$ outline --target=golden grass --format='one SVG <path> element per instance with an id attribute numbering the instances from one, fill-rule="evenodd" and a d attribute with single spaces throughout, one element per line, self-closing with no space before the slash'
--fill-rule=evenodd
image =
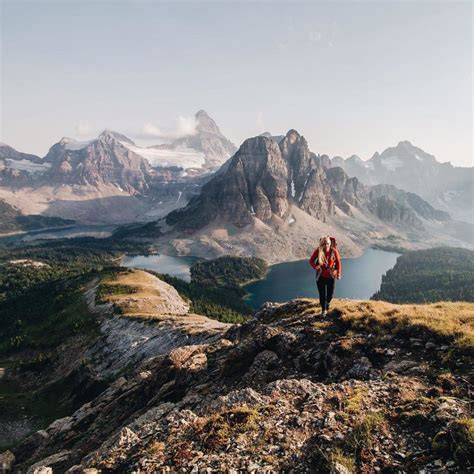
<path id="1" fill-rule="evenodd" d="M 441 336 L 453 337 L 456 346 L 462 348 L 472 348 L 474 344 L 474 303 L 466 302 L 440 302 L 428 304 L 394 304 L 382 301 L 360 300 L 349 300 L 341 299 L 331 302 L 331 311 L 336 312 L 341 320 L 354 328 L 367 328 L 376 333 L 396 332 L 407 328 L 415 326 L 429 330 Z M 305 307 L 301 314 L 319 313 L 319 303 L 316 299 L 302 298 L 298 301 Z"/>
<path id="2" fill-rule="evenodd" d="M 170 294 L 167 290 L 168 285 L 160 280 L 155 276 L 145 271 L 139 270 L 129 270 L 104 280 L 100 282 L 106 285 L 119 287 L 119 292 L 102 295 L 102 300 L 112 303 L 123 317 L 154 321 L 171 321 L 175 324 L 181 324 L 189 334 L 199 333 L 203 331 L 209 332 L 220 331 L 228 326 L 216 320 L 209 319 L 205 316 L 189 313 L 189 308 L 182 300 L 177 292 L 173 295 L 174 289 Z M 120 292 L 123 287 L 131 288 L 133 292 L 126 291 Z M 160 293 L 160 288 L 163 288 L 163 294 Z"/>
<path id="3" fill-rule="evenodd" d="M 375 326 L 387 325 L 395 330 L 399 330 L 411 326 L 418 326 L 429 330 L 442 336 L 454 337 L 456 345 L 462 347 L 474 347 L 474 303 L 460 302 L 441 302 L 429 304 L 413 304 L 399 305 L 378 301 L 358 301 L 340 300 L 334 305 L 341 313 L 341 319 L 355 325 L 361 324 Z"/>
<path id="4" fill-rule="evenodd" d="M 154 317 L 158 314 L 156 309 L 158 305 L 162 304 L 164 301 L 159 291 L 156 286 L 156 277 L 144 271 L 137 270 L 121 273 L 104 281 L 108 285 L 126 286 L 134 290 L 133 294 L 125 293 L 111 294 L 104 297 L 105 300 L 112 303 L 121 311 L 122 315 L 127 316 Z"/>

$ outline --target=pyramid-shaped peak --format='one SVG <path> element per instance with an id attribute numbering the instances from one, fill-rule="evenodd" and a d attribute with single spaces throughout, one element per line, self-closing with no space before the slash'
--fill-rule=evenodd
<path id="1" fill-rule="evenodd" d="M 198 120 L 201 117 L 208 117 L 210 118 L 208 113 L 203 109 L 201 109 L 197 112 L 196 112 L 195 116 Z"/>
<path id="2" fill-rule="evenodd" d="M 201 132 L 213 133 L 218 135 L 222 135 L 220 130 L 216 123 L 208 114 L 205 110 L 201 109 L 195 114 L 196 124 L 196 131 Z"/>

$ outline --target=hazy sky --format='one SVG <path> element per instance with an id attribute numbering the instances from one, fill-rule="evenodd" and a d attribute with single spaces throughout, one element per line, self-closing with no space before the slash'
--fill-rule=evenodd
<path id="1" fill-rule="evenodd" d="M 442 160 L 458 165 L 473 165 L 473 46 L 472 41 L 473 3 L 445 1 L 260 2 L 196 1 L 192 2 L 128 1 L 43 1 L 1 0 L 1 109 L 0 140 L 22 151 L 42 155 L 64 135 L 86 140 L 106 128 L 125 133 L 141 144 L 152 144 L 159 139 L 143 140 L 144 132 L 177 134 L 189 125 L 189 117 L 203 107 L 216 121 L 225 135 L 238 145 L 245 139 L 267 130 L 279 135 L 294 127 L 308 139 L 312 152 L 346 156 L 356 154 L 365 159 L 406 139 Z"/>

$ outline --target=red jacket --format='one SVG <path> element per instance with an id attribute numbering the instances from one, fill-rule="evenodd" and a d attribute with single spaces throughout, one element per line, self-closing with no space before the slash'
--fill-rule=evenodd
<path id="1" fill-rule="evenodd" d="M 321 268 L 319 264 L 318 259 L 319 248 L 317 247 L 314 251 L 309 261 L 310 265 L 317 271 L 322 271 L 321 276 L 327 278 L 340 278 L 342 272 L 342 268 L 340 255 L 337 248 L 333 247 L 326 253 L 326 257 L 328 261 L 328 265 Z"/>

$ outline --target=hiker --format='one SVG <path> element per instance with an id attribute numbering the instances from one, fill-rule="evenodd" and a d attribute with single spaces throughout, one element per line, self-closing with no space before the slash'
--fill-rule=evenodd
<path id="1" fill-rule="evenodd" d="M 314 251 L 309 261 L 310 265 L 316 270 L 316 279 L 322 313 L 321 314 L 324 318 L 327 314 L 334 291 L 335 285 L 335 278 L 340 279 L 342 270 L 341 261 L 335 237 L 321 237 L 319 245 Z"/>

